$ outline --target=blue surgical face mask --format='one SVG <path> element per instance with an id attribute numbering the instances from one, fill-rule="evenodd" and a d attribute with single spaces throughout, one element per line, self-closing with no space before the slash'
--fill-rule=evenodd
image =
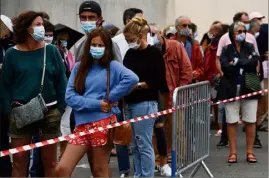
<path id="1" fill-rule="evenodd" d="M 190 29 L 186 28 L 184 28 L 180 30 L 180 35 L 188 37 L 190 34 Z"/>
<path id="2" fill-rule="evenodd" d="M 95 47 L 91 46 L 90 51 L 90 53 L 95 60 L 97 60 L 101 59 L 104 55 L 105 51 L 105 47 Z"/>
<path id="3" fill-rule="evenodd" d="M 96 29 L 96 21 L 83 21 L 85 22 L 81 22 L 81 26 L 83 30 L 85 33 L 89 33 L 95 29 Z"/>
<path id="4" fill-rule="evenodd" d="M 241 42 L 245 40 L 246 36 L 246 34 L 244 33 L 240 33 L 242 34 L 237 34 L 236 37 L 236 41 Z"/>
<path id="5" fill-rule="evenodd" d="M 246 31 L 249 31 L 250 26 L 249 22 L 248 24 L 245 24 Z"/>
<path id="6" fill-rule="evenodd" d="M 29 34 L 37 41 L 44 41 L 45 35 L 45 31 L 44 26 L 36 26 L 34 27 L 33 28 L 33 32 L 34 30 L 33 34 Z"/>
<path id="7" fill-rule="evenodd" d="M 61 40 L 61 42 L 66 49 L 68 45 L 68 44 L 66 40 Z"/>
<path id="8" fill-rule="evenodd" d="M 160 43 L 160 39 L 159 41 L 157 33 L 154 37 L 153 35 L 153 41 L 154 45 L 159 45 Z"/>

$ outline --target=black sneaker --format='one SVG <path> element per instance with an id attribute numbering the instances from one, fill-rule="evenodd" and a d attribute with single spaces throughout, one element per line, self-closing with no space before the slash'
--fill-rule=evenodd
<path id="1" fill-rule="evenodd" d="M 219 140 L 221 141 L 217 144 L 217 147 L 227 147 L 228 145 L 228 141 L 223 140 Z"/>
<path id="2" fill-rule="evenodd" d="M 257 138 L 256 137 L 253 145 L 253 148 L 262 148 L 262 146 L 261 141 Z"/>

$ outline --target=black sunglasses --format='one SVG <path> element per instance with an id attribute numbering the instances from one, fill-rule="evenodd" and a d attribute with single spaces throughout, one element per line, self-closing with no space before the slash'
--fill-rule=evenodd
<path id="1" fill-rule="evenodd" d="M 192 25 L 186 24 L 182 24 L 182 27 L 187 28 L 185 27 L 190 27 Z"/>
<path id="2" fill-rule="evenodd" d="M 238 30 L 237 33 L 239 34 L 248 32 L 245 30 Z"/>

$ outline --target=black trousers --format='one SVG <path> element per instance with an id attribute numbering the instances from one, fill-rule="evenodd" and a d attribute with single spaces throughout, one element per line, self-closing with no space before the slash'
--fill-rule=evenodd
<path id="1" fill-rule="evenodd" d="M 3 107 L 1 103 L 0 106 L 0 149 L 1 151 L 9 149 L 10 147 L 8 134 L 9 126 L 8 118 L 3 112 Z M 10 156 L 0 157 L 0 177 L 11 177 L 12 169 L 12 165 L 11 163 Z"/>

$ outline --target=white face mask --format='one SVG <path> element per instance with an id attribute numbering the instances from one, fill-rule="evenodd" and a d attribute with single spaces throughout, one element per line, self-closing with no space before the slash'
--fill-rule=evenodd
<path id="1" fill-rule="evenodd" d="M 129 48 L 136 50 L 140 47 L 140 44 L 137 43 L 138 40 L 136 40 L 136 42 L 131 43 L 127 44 L 129 45 Z"/>
<path id="2" fill-rule="evenodd" d="M 45 36 L 44 41 L 46 42 L 44 43 L 51 44 L 53 41 L 53 36 L 49 37 L 50 36 Z"/>
<path id="3" fill-rule="evenodd" d="M 255 34 L 255 38 L 257 38 L 260 34 L 261 33 L 257 32 Z"/>

